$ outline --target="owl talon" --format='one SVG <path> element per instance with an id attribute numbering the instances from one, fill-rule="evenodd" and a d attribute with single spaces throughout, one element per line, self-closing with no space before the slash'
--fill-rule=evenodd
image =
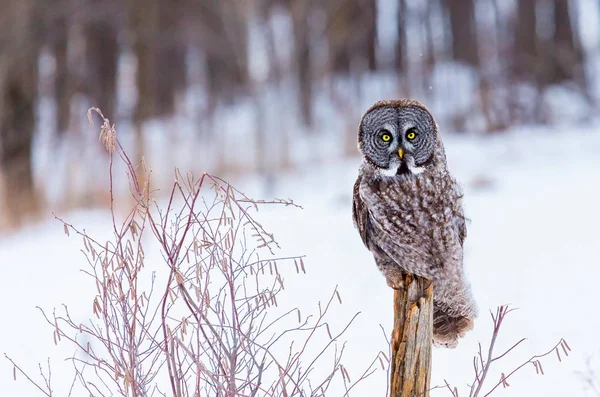
<path id="1" fill-rule="evenodd" d="M 403 279 L 400 277 L 394 279 L 387 277 L 386 278 L 386 282 L 389 287 L 395 290 L 402 290 L 403 288 Z"/>

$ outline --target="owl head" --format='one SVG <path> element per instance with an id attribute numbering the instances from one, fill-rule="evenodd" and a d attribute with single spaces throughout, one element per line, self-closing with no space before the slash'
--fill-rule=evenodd
<path id="1" fill-rule="evenodd" d="M 366 162 L 375 168 L 380 173 L 387 176 L 400 175 L 416 175 L 436 166 L 440 162 L 438 158 L 444 152 L 438 137 L 437 125 L 432 115 L 423 104 L 415 100 L 403 99 L 402 100 L 384 101 L 377 102 L 366 112 L 361 121 L 358 136 L 358 146 Z"/>

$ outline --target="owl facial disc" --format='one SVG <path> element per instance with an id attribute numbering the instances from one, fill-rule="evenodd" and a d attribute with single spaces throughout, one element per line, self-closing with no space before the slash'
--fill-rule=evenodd
<path id="1" fill-rule="evenodd" d="M 423 105 L 415 101 L 406 100 L 400 101 L 379 102 L 366 112 L 361 121 L 359 132 L 359 148 L 363 155 L 366 162 L 375 168 L 376 173 L 385 176 L 408 175 L 419 175 L 435 163 L 434 158 L 435 148 L 438 143 L 437 127 L 433 118 Z"/>

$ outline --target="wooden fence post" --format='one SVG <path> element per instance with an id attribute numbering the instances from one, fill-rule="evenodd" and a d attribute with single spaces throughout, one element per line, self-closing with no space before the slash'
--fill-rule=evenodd
<path id="1" fill-rule="evenodd" d="M 391 351 L 390 397 L 428 397 L 430 388 L 432 351 L 433 301 L 433 283 L 424 278 L 408 274 L 404 278 L 403 288 L 394 291 L 394 326 L 392 334 Z"/>

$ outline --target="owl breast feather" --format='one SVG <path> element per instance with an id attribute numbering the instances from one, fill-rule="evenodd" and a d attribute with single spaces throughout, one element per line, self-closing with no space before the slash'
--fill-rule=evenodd
<path id="1" fill-rule="evenodd" d="M 388 178 L 371 183 L 363 179 L 358 189 L 359 197 L 366 213 L 362 222 L 365 228 L 363 240 L 370 250 L 376 249 L 385 252 L 390 258 L 407 271 L 424 276 L 435 277 L 435 269 L 456 265 L 462 261 L 462 240 L 464 236 L 464 219 L 460 205 L 460 197 L 452 179 L 447 180 L 424 176 L 411 178 Z"/>

